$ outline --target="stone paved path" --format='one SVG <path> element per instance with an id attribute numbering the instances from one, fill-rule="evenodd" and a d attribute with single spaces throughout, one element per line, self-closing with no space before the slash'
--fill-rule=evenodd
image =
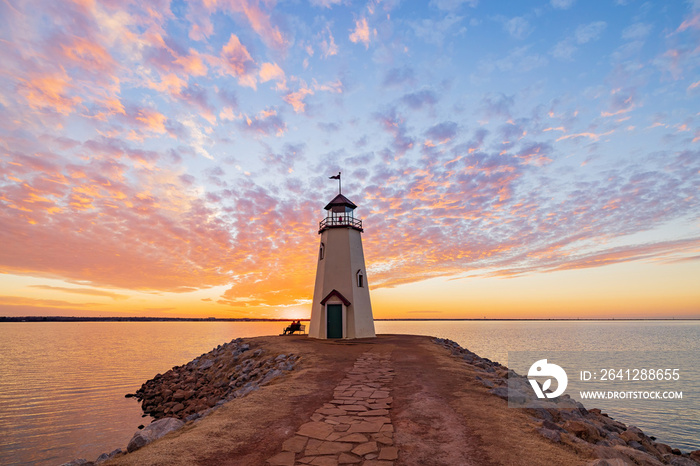
<path id="1" fill-rule="evenodd" d="M 399 452 L 394 445 L 394 427 L 391 421 L 390 412 L 392 401 L 390 385 L 394 376 L 390 356 L 364 353 L 357 360 L 342 382 L 335 388 L 334 399 L 326 403 L 313 414 L 310 422 L 303 424 L 293 437 L 284 442 L 280 453 L 267 460 L 267 464 L 274 466 L 290 466 L 301 465 L 332 466 L 345 464 L 371 466 L 393 466 Z"/>

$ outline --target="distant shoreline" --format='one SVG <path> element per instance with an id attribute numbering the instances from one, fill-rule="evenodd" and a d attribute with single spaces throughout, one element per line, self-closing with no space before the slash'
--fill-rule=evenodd
<path id="1" fill-rule="evenodd" d="M 179 318 L 157 317 L 87 317 L 65 316 L 0 316 L 0 322 L 128 322 L 288 322 L 294 319 L 250 318 Z M 494 319 L 476 318 L 395 318 L 373 319 L 377 321 L 489 321 L 510 321 L 514 322 L 521 321 L 545 322 L 558 321 L 566 322 L 577 321 L 682 321 L 700 321 L 700 318 L 676 318 L 670 317 L 668 318 L 524 318 L 520 319 L 512 318 Z M 300 320 L 308 322 L 309 318 Z"/>

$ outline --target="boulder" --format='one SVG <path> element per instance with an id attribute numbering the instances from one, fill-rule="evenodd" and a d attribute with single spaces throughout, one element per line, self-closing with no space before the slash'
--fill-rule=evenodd
<path id="1" fill-rule="evenodd" d="M 183 426 L 184 422 L 176 418 L 168 417 L 155 421 L 145 428 L 134 435 L 127 446 L 127 451 L 130 453 L 150 443 Z"/>
<path id="2" fill-rule="evenodd" d="M 484 379 L 477 375 L 476 377 L 475 375 L 475 379 L 482 383 L 482 384 L 488 388 L 494 388 L 495 384 L 490 380 L 488 379 Z"/>
<path id="3" fill-rule="evenodd" d="M 669 445 L 661 443 L 656 443 L 656 445 L 655 445 L 657 449 L 662 455 L 671 454 L 672 449 Z M 700 455 L 699 453 L 697 460 L 700 461 Z M 691 459 L 693 454 L 691 452 Z"/>
<path id="4" fill-rule="evenodd" d="M 664 464 L 658 460 L 654 457 L 644 452 L 635 449 L 630 447 L 620 446 L 612 447 L 620 452 L 624 453 L 632 462 L 634 464 L 645 466 L 660 466 Z"/>
<path id="5" fill-rule="evenodd" d="M 621 438 L 627 442 L 640 442 L 644 436 L 639 429 L 631 425 L 627 430 L 619 434 Z"/>
<path id="6" fill-rule="evenodd" d="M 645 451 L 645 449 L 643 445 L 636 441 L 632 440 L 628 442 L 628 446 L 637 450 L 641 451 Z"/>
<path id="7" fill-rule="evenodd" d="M 542 427 L 543 428 L 538 428 L 537 430 L 541 435 L 550 440 L 556 443 L 560 443 L 561 441 L 561 436 L 560 432 Z"/>
<path id="8" fill-rule="evenodd" d="M 681 456 L 674 456 L 672 455 L 668 460 L 669 464 L 673 465 L 674 466 L 695 466 L 699 463 L 697 463 L 689 458 L 688 458 Z"/>
<path id="9" fill-rule="evenodd" d="M 117 455 L 121 454 L 122 452 L 121 448 L 117 448 L 110 453 L 104 453 L 99 456 L 96 460 L 95 463 L 96 465 L 101 464 L 101 463 L 113 458 Z"/>
<path id="10" fill-rule="evenodd" d="M 577 437 L 592 443 L 595 443 L 596 441 L 601 439 L 600 433 L 598 431 L 595 426 L 586 422 L 574 420 L 569 420 L 564 423 L 563 428 Z"/>
<path id="11" fill-rule="evenodd" d="M 282 375 L 284 375 L 282 371 L 278 369 L 275 369 L 268 372 L 264 375 L 259 383 L 260 386 L 263 386 L 267 384 L 273 379 Z"/>
<path id="12" fill-rule="evenodd" d="M 177 403 L 171 408 L 171 412 L 174 413 L 178 413 L 184 409 L 185 408 L 183 404 L 181 403 Z"/>

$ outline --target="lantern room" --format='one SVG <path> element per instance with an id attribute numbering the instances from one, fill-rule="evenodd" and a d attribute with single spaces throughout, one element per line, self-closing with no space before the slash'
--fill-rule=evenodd
<path id="1" fill-rule="evenodd" d="M 335 198 L 328 203 L 324 208 L 327 211 L 326 216 L 319 224 L 319 234 L 328 228 L 341 227 L 350 227 L 362 232 L 362 220 L 354 218 L 354 210 L 358 207 L 342 194 L 338 194 Z"/>

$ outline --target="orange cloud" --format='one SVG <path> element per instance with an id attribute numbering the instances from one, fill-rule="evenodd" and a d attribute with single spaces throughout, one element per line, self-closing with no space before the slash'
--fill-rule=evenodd
<path id="1" fill-rule="evenodd" d="M 323 57 L 327 58 L 331 56 L 337 55 L 338 51 L 338 47 L 331 32 L 330 27 L 327 26 L 325 30 L 326 35 L 323 39 L 320 46 L 323 53 Z"/>
<path id="2" fill-rule="evenodd" d="M 187 87 L 187 81 L 172 73 L 171 73 L 161 77 L 161 82 L 147 82 L 148 87 L 156 90 L 159 92 L 165 92 L 173 96 L 177 96 L 181 95 L 182 90 Z"/>
<path id="3" fill-rule="evenodd" d="M 612 112 L 603 111 L 601 112 L 601 116 L 606 117 L 608 117 L 620 115 L 628 112 L 634 109 L 635 105 L 633 104 L 629 106 L 629 107 Z"/>
<path id="4" fill-rule="evenodd" d="M 166 132 L 165 126 L 166 116 L 152 109 L 144 108 L 139 110 L 138 110 L 135 116 L 135 120 L 141 123 L 141 125 L 150 131 L 161 134 Z"/>
<path id="5" fill-rule="evenodd" d="M 277 80 L 282 80 L 285 78 L 285 74 L 283 70 L 275 63 L 263 63 L 260 68 L 259 75 L 262 82 L 266 82 L 274 79 Z"/>
<path id="6" fill-rule="evenodd" d="M 37 76 L 24 83 L 20 90 L 31 107 L 35 109 L 49 109 L 63 115 L 69 115 L 82 100 L 79 96 L 70 96 L 67 92 L 73 88 L 70 83 L 71 79 L 62 69 L 60 72 Z"/>
<path id="7" fill-rule="evenodd" d="M 199 53 L 193 49 L 189 49 L 189 55 L 177 57 L 173 62 L 181 66 L 184 72 L 191 76 L 206 76 L 208 69 Z"/>
<path id="8" fill-rule="evenodd" d="M 366 18 L 359 19 L 355 23 L 355 29 L 350 33 L 349 40 L 354 43 L 363 43 L 368 49 L 370 40 L 370 33 L 368 25 Z"/>
<path id="9" fill-rule="evenodd" d="M 287 43 L 279 29 L 271 24 L 270 16 L 262 11 L 257 4 L 244 0 L 236 0 L 229 4 L 234 11 L 238 7 L 242 9 L 250 24 L 254 31 L 260 36 L 262 40 L 275 49 L 282 50 L 287 47 Z"/>
<path id="10" fill-rule="evenodd" d="M 79 303 L 60 300 L 44 299 L 37 299 L 19 296 L 0 296 L 0 303 L 4 309 L 34 309 L 38 311 L 45 311 L 47 309 L 55 309 L 68 310 L 77 308 L 80 309 L 88 309 L 102 306 L 105 304 L 91 302 L 83 303 Z"/>
<path id="11" fill-rule="evenodd" d="M 284 101 L 291 105 L 296 113 L 303 113 L 305 110 L 305 106 L 304 99 L 309 95 L 314 95 L 314 90 L 306 88 L 302 88 L 297 91 L 289 93 L 283 97 Z"/>
<path id="12" fill-rule="evenodd" d="M 60 44 L 63 55 L 86 70 L 104 73 L 111 73 L 116 66 L 116 62 L 108 51 L 100 44 L 96 41 L 81 37 L 73 36 L 69 42 Z"/>
<path id="13" fill-rule="evenodd" d="M 288 45 L 287 41 L 278 27 L 273 25 L 269 14 L 263 11 L 260 7 L 258 2 L 247 0 L 204 0 L 203 3 L 205 9 L 210 13 L 214 12 L 220 9 L 241 14 L 246 18 L 252 29 L 256 32 L 263 42 L 270 47 L 280 51 L 285 50 Z M 209 18 L 204 16 L 204 12 L 197 12 L 197 21 L 190 31 L 190 37 L 196 40 L 200 40 L 213 34 L 213 27 Z"/>
<path id="14" fill-rule="evenodd" d="M 228 227 L 216 220 L 212 210 L 191 194 L 177 173 L 161 168 L 152 172 L 143 166 L 132 168 L 120 162 L 118 154 L 144 158 L 137 150 L 126 147 L 114 147 L 107 144 L 90 144 L 91 157 L 80 168 L 81 178 L 66 178 L 70 186 L 45 182 L 49 171 L 61 170 L 60 165 L 51 166 L 40 160 L 29 160 L 15 169 L 23 171 L 24 184 L 6 187 L 4 194 L 8 201 L 28 208 L 15 213 L 10 209 L 0 209 L 0 223 L 10 225 L 3 233 L 16 246 L 0 250 L 0 267 L 7 273 L 63 278 L 97 285 L 115 286 L 128 289 L 184 291 L 229 283 L 231 237 Z M 32 162 L 35 169 L 27 171 Z"/>
<path id="15" fill-rule="evenodd" d="M 343 93 L 343 83 L 339 80 L 334 81 L 323 84 L 319 84 L 314 79 L 313 84 L 313 89 L 317 91 L 325 91 L 335 93 Z"/>
<path id="16" fill-rule="evenodd" d="M 256 88 L 256 79 L 254 74 L 255 63 L 246 47 L 242 45 L 239 39 L 235 34 L 231 34 L 229 41 L 221 50 L 221 68 L 228 74 L 237 77 L 240 84 L 252 88 Z"/>
<path id="17" fill-rule="evenodd" d="M 110 113 L 115 114 L 120 114 L 125 115 L 126 113 L 124 106 L 119 98 L 115 97 L 108 97 L 100 102 Z"/>
<path id="18" fill-rule="evenodd" d="M 585 132 L 573 134 L 566 135 L 559 137 L 556 141 L 558 142 L 564 140 L 570 139 L 574 139 L 584 137 L 588 138 L 594 141 L 598 141 L 601 137 L 609 135 L 614 133 L 614 129 L 604 133 L 599 134 L 590 132 Z"/>
<path id="19" fill-rule="evenodd" d="M 111 292 L 90 288 L 78 288 L 60 287 L 45 285 L 29 285 L 30 287 L 40 289 L 52 291 L 58 291 L 67 293 L 93 296 L 108 297 L 115 300 L 124 300 L 130 297 L 127 295 Z"/>

